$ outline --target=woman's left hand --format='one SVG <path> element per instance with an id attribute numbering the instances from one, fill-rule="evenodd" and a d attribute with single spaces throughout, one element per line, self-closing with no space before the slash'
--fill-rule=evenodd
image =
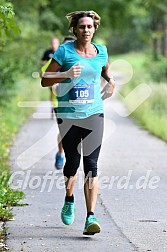
<path id="1" fill-rule="evenodd" d="M 112 96 L 113 93 L 115 88 L 115 81 L 112 79 L 110 79 L 110 80 L 105 86 L 102 90 L 101 92 L 103 95 L 102 96 L 102 100 L 103 100 Z"/>

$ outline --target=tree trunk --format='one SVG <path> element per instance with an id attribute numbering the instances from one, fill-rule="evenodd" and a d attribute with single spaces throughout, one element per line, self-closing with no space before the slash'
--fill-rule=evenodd
<path id="1" fill-rule="evenodd" d="M 155 38 L 153 40 L 153 59 L 156 60 L 158 59 L 158 40 L 159 39 Z"/>
<path id="2" fill-rule="evenodd" d="M 152 21 L 152 25 L 151 23 L 153 35 L 152 41 L 153 53 L 152 51 L 153 55 L 153 60 L 157 60 L 158 58 L 159 42 L 156 34 L 158 30 L 158 20 L 155 16 Z"/>
<path id="3" fill-rule="evenodd" d="M 162 31 L 161 46 L 161 52 L 164 57 L 167 57 L 167 25 L 164 18 L 163 17 L 162 24 Z"/>

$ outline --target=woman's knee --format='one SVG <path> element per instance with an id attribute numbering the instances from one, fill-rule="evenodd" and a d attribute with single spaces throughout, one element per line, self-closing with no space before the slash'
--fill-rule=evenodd
<path id="1" fill-rule="evenodd" d="M 68 160 L 66 158 L 66 161 L 63 172 L 64 176 L 68 177 L 66 178 L 70 178 L 70 177 L 75 175 L 76 174 L 80 164 L 80 157 L 73 159 L 72 158 Z"/>
<path id="2" fill-rule="evenodd" d="M 97 175 L 97 158 L 84 158 L 84 169 L 85 177 L 96 177 Z"/>

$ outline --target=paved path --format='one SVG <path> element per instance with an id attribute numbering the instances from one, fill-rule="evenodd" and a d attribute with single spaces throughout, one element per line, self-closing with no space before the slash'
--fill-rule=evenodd
<path id="1" fill-rule="evenodd" d="M 133 120 L 126 117 L 119 116 L 116 110 L 122 106 L 114 97 L 110 105 L 110 101 L 106 101 L 106 109 L 105 131 L 103 144 L 99 161 L 99 191 L 96 214 L 99 217 L 102 228 L 102 232 L 92 237 L 87 237 L 82 235 L 86 212 L 84 204 L 82 166 L 78 174 L 78 180 L 75 191 L 76 205 L 76 218 L 74 223 L 70 226 L 63 225 L 60 218 L 60 212 L 63 204 L 64 198 L 63 176 L 61 171 L 57 172 L 54 168 L 54 157 L 56 150 L 54 148 L 56 142 L 57 128 L 55 121 L 48 119 L 35 119 L 32 117 L 27 124 L 23 126 L 18 135 L 11 151 L 11 161 L 15 178 L 14 187 L 20 187 L 26 194 L 26 200 L 27 206 L 14 208 L 15 216 L 15 220 L 8 222 L 9 229 L 8 230 L 9 234 L 7 244 L 12 252 L 24 251 L 27 252 L 35 252 L 84 251 L 128 252 L 133 251 L 146 252 L 144 251 L 167 252 L 167 185 L 166 181 L 167 177 L 167 145 L 162 141 L 156 138 L 134 124 Z M 40 111 L 44 115 L 48 108 L 41 108 L 34 117 L 41 117 Z"/>

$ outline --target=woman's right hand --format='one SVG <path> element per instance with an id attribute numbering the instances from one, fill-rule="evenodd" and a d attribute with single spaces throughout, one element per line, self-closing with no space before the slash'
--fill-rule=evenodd
<path id="1" fill-rule="evenodd" d="M 61 68 L 61 66 L 54 60 L 52 60 L 50 64 L 46 70 L 47 71 L 43 74 L 41 84 L 43 87 L 47 86 L 51 86 L 55 83 L 58 83 L 63 81 L 68 78 L 75 78 L 81 75 L 81 69 L 85 67 L 83 66 L 81 66 L 80 63 L 78 63 L 75 65 L 74 65 L 68 70 L 64 72 L 60 72 Z"/>
<path id="2" fill-rule="evenodd" d="M 79 77 L 81 73 L 81 69 L 85 67 L 83 66 L 81 66 L 80 63 L 76 63 L 78 64 L 72 66 L 67 72 L 66 70 L 66 78 L 74 78 Z"/>

